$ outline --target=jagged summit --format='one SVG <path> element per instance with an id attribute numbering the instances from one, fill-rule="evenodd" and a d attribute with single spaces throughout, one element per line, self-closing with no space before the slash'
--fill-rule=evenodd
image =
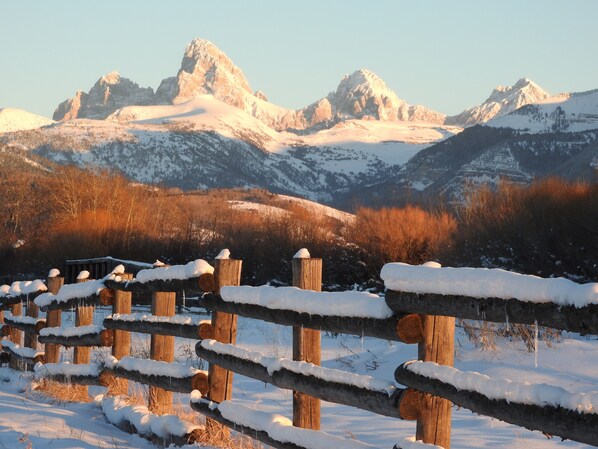
<path id="1" fill-rule="evenodd" d="M 514 108 L 514 110 L 526 104 L 538 102 L 549 96 L 550 95 L 535 83 L 527 78 L 521 78 L 512 86 L 497 86 L 485 103 L 495 102 L 505 104 L 505 106 Z M 503 112 L 506 113 L 513 111 Z"/>
<path id="2" fill-rule="evenodd" d="M 318 111 L 320 119 L 326 115 L 321 112 L 329 110 L 327 121 L 336 122 L 347 119 L 391 120 L 410 121 L 422 121 L 441 124 L 444 120 L 444 115 L 420 106 L 412 106 L 397 96 L 378 75 L 366 69 L 361 69 L 343 77 L 335 91 L 330 93 L 327 97 L 305 108 L 309 120 L 309 112 Z M 312 124 L 318 121 L 311 118 Z"/>
<path id="3" fill-rule="evenodd" d="M 229 57 L 211 42 L 203 39 L 194 39 L 186 47 L 179 71 L 177 75 L 176 93 L 171 102 L 178 103 L 201 95 L 210 94 L 226 103 L 239 105 L 243 103 L 244 94 L 252 95 L 252 91 L 242 71 L 232 62 Z"/>
<path id="4" fill-rule="evenodd" d="M 463 126 L 471 126 L 477 124 L 486 122 L 492 118 L 505 115 L 527 104 L 540 102 L 550 95 L 534 82 L 527 78 L 521 78 L 513 86 L 498 86 L 494 89 L 489 97 L 480 105 L 470 108 L 455 116 L 447 118 L 447 124 Z"/>
<path id="5" fill-rule="evenodd" d="M 103 76 L 102 76 L 98 82 L 98 84 L 111 85 L 118 84 L 120 80 L 120 75 L 118 71 L 113 71 Z"/>
<path id="6" fill-rule="evenodd" d="M 379 76 L 369 70 L 361 69 L 343 77 L 336 90 L 327 96 L 300 110 L 290 110 L 268 102 L 266 95 L 260 91 L 253 91 L 240 68 L 235 65 L 230 58 L 213 43 L 197 37 L 186 46 L 177 76 L 164 78 L 154 95 L 151 88 L 142 88 L 115 71 L 102 76 L 87 93 L 79 90 L 74 97 L 60 104 L 54 114 L 54 120 L 66 120 L 78 118 L 104 119 L 127 106 L 179 104 L 204 95 L 211 95 L 218 100 L 243 110 L 277 131 L 317 129 L 333 126 L 340 121 L 353 119 L 403 121 L 421 121 L 439 124 L 444 122 L 445 116 L 421 106 L 411 106 L 396 95 Z"/>
<path id="7" fill-rule="evenodd" d="M 126 78 L 120 76 L 118 72 L 114 71 L 100 77 L 88 93 L 78 90 L 73 98 L 65 100 L 58 106 L 53 115 L 53 120 L 66 120 L 78 118 L 104 119 L 121 107 L 132 105 L 147 105 L 152 103 L 154 98 L 153 88 L 142 88 L 136 83 Z"/>
<path id="8" fill-rule="evenodd" d="M 377 75 L 371 71 L 363 68 L 352 73 L 352 74 L 343 76 L 337 88 L 336 95 L 346 96 L 358 94 L 377 95 L 385 94 L 389 96 L 395 95 L 393 91 L 389 89 L 384 81 Z"/>

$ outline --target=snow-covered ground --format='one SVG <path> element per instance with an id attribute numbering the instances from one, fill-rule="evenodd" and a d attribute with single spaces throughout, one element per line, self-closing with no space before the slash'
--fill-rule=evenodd
<path id="1" fill-rule="evenodd" d="M 99 407 L 92 403 L 78 404 L 62 404 L 56 403 L 29 388 L 29 376 L 6 368 L 0 368 L 0 378 L 2 382 L 0 388 L 0 448 L 13 449 L 57 449 L 61 448 L 78 449 L 148 449 L 156 447 L 139 436 L 126 433 L 108 423 Z"/>
<path id="2" fill-rule="evenodd" d="M 94 404 L 55 404 L 33 392 L 27 392 L 24 376 L 4 368 L 0 372 L 3 381 L 0 386 L 0 447 L 15 448 L 26 447 L 27 438 L 33 443 L 32 448 L 145 448 L 154 447 L 143 439 L 126 434 L 106 422 L 99 407 Z M 498 339 L 497 350 L 481 350 L 470 343 L 462 329 L 458 327 L 455 342 L 456 351 L 455 366 L 462 371 L 476 371 L 493 377 L 559 386 L 571 392 L 584 393 L 598 390 L 598 338 L 564 334 L 560 341 L 548 344 L 540 340 L 538 354 L 527 352 L 524 343 Z M 393 381 L 394 370 L 402 363 L 416 358 L 417 346 L 368 338 L 322 333 L 323 366 L 371 376 L 380 381 Z M 452 447 L 468 449 L 506 447 L 516 449 L 585 448 L 584 444 L 547 438 L 539 432 L 533 432 L 489 418 L 476 415 L 466 410 L 453 408 Z M 391 448 L 396 442 L 415 434 L 415 423 L 380 416 L 341 405 L 322 403 L 322 430 L 337 436 L 357 439 L 381 448 Z M 290 357 L 292 332 L 290 328 L 240 317 L 237 343 L 246 349 L 277 357 Z M 237 375 L 234 382 L 233 400 L 259 410 L 292 417 L 292 396 L 290 391 L 281 390 L 258 381 Z M 206 369 L 193 355 L 194 340 L 177 339 L 178 362 L 192 362 L 196 368 Z M 136 333 L 132 344 L 137 354 L 146 351 L 149 344 L 149 336 Z M 65 312 L 63 316 L 65 326 L 72 325 L 72 312 Z M 175 401 L 187 404 L 189 395 L 175 394 Z M 94 387 L 89 390 L 94 394 L 101 393 L 102 388 Z M 95 356 L 106 359 L 105 349 Z M 102 320 L 100 312 L 96 318 L 96 325 Z M 67 360 L 70 353 L 64 353 Z"/>

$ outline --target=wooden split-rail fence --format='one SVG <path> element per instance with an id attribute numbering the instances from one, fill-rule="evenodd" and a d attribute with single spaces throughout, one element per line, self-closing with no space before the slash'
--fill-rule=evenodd
<path id="1" fill-rule="evenodd" d="M 307 444 L 270 435 L 267 430 L 236 421 L 216 404 L 232 403 L 233 372 L 293 391 L 293 427 L 300 429 L 320 430 L 320 399 L 400 419 L 416 420 L 416 439 L 449 449 L 450 445 L 452 404 L 485 415 L 550 435 L 598 446 L 598 414 L 581 412 L 552 404 L 520 403 L 513 399 L 485 396 L 483 392 L 459 388 L 447 381 L 419 373 L 406 362 L 396 368 L 395 379 L 402 386 L 391 392 L 365 386 L 360 382 L 347 381 L 341 376 L 326 376 L 327 370 L 305 372 L 286 363 L 271 371 L 255 357 L 243 357 L 243 349 L 236 346 L 237 315 L 293 327 L 293 360 L 320 365 L 320 331 L 368 336 L 418 345 L 418 360 L 453 366 L 455 318 L 506 323 L 532 324 L 586 334 L 598 334 L 598 304 L 579 307 L 521 301 L 517 299 L 479 298 L 403 292 L 387 290 L 384 300 L 393 313 L 389 318 L 349 317 L 338 314 L 305 313 L 292 308 L 270 308 L 254 304 L 225 300 L 220 295 L 223 287 L 240 285 L 241 260 L 217 259 L 212 272 L 188 279 L 133 281 L 126 273 L 104 281 L 100 290 L 85 297 L 74 297 L 42 305 L 46 318 L 41 320 L 34 299 L 44 290 L 18 295 L 0 294 L 2 310 L 11 309 L 12 317 L 2 315 L 3 361 L 20 370 L 40 362 L 35 369 L 47 379 L 81 385 L 103 385 L 113 395 L 127 395 L 129 380 L 149 385 L 148 410 L 158 414 L 171 412 L 173 392 L 190 393 L 197 389 L 202 397 L 193 396 L 190 407 L 207 416 L 206 430 L 221 433 L 228 427 L 240 431 L 276 448 L 310 448 Z M 173 366 L 176 337 L 197 339 L 196 354 L 209 363 L 209 372 L 190 369 L 183 374 L 172 375 L 168 369 L 139 369 L 139 363 L 119 363 L 131 359 L 131 332 L 151 334 L 150 363 Z M 105 364 L 94 371 L 69 373 L 61 370 L 59 346 L 75 347 L 74 364 L 89 365 L 91 346 L 111 346 L 114 362 Z M 302 289 L 321 291 L 322 260 L 313 258 L 294 258 L 293 263 L 293 285 Z M 213 312 L 210 321 L 182 320 L 175 316 L 176 292 L 200 292 L 200 305 Z M 151 293 L 151 317 L 131 313 L 131 293 Z M 65 332 L 61 327 L 61 312 L 75 307 L 77 325 L 79 332 Z M 111 306 L 114 314 L 105 318 L 101 328 L 93 326 L 94 308 L 99 305 Z M 192 432 L 186 435 L 153 436 L 164 443 L 184 444 L 198 437 Z M 47 279 L 47 291 L 60 295 L 64 278 L 55 276 Z M 135 431 L 133 423 L 124 423 L 125 428 Z M 44 351 L 36 350 L 41 343 Z M 25 305 L 26 317 L 21 316 Z"/>

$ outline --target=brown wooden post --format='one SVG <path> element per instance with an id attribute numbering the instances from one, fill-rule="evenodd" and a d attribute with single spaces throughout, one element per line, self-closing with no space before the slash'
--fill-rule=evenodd
<path id="1" fill-rule="evenodd" d="M 45 344 L 45 353 L 46 363 L 60 363 L 60 346 L 55 344 Z M 62 310 L 52 310 L 47 312 L 46 319 L 47 327 L 60 327 L 61 325 Z M 53 277 L 49 277 L 47 281 L 48 292 L 56 295 L 64 283 L 64 277 L 55 276 Z"/>
<path id="2" fill-rule="evenodd" d="M 10 340 L 18 345 L 22 345 L 23 331 L 11 326 L 9 336 L 10 334 Z M 25 370 L 26 365 L 18 360 L 15 356 L 11 355 L 9 365 L 12 369 L 19 370 Z M 21 302 L 10 306 L 11 310 L 12 316 L 16 317 L 18 316 L 22 316 L 22 311 L 23 307 Z"/>
<path id="3" fill-rule="evenodd" d="M 418 345 L 418 359 L 425 361 L 435 362 L 441 365 L 453 366 L 454 360 L 454 341 L 455 317 L 421 315 L 424 332 L 424 340 Z M 425 443 L 437 445 L 446 449 L 450 449 L 451 423 L 451 401 L 423 393 L 421 407 L 417 421 L 416 434 L 416 440 L 421 440 Z"/>
<path id="4" fill-rule="evenodd" d="M 37 349 L 38 343 L 37 332 L 25 332 L 25 336 L 24 345 L 30 348 Z M 39 308 L 32 299 L 31 301 L 28 297 L 26 305 L 26 315 L 34 318 L 38 318 L 39 314 Z"/>
<path id="5" fill-rule="evenodd" d="M 75 326 L 85 326 L 93 324 L 93 320 L 95 308 L 94 306 L 84 305 L 76 305 L 76 313 Z M 87 347 L 74 347 L 74 364 L 90 364 L 91 348 Z M 86 282 L 87 278 L 77 279 L 77 283 Z"/>
<path id="6" fill-rule="evenodd" d="M 211 363 L 209 367 L 208 384 L 208 398 L 216 402 L 220 402 L 232 399 L 233 372 L 224 369 Z M 219 295 L 221 286 L 236 286 L 240 285 L 240 280 L 242 264 L 242 260 L 228 259 L 216 259 L 214 264 L 215 268 L 214 276 L 215 288 L 215 293 Z M 221 312 L 213 312 L 212 319 L 213 338 L 219 342 L 226 343 L 235 344 L 236 340 L 237 325 L 238 315 Z M 228 429 L 212 419 L 206 419 L 206 425 L 210 435 L 216 435 L 217 433 L 228 434 Z"/>
<path id="7" fill-rule="evenodd" d="M 293 327 L 293 360 L 304 361 L 317 365 L 321 364 L 321 332 L 316 330 Z M 321 291 L 322 281 L 322 258 L 299 257 L 295 256 L 292 263 L 293 277 L 293 286 L 303 289 Z M 293 395 L 293 426 L 315 430 L 320 430 L 320 400 L 294 390 Z"/>
<path id="8" fill-rule="evenodd" d="M 77 304 L 76 308 L 75 327 L 92 325 L 95 310 L 95 306 Z M 76 364 L 89 364 L 91 360 L 91 347 L 75 347 L 74 350 L 73 362 Z M 84 385 L 78 385 L 73 387 L 83 396 L 87 395 L 88 391 L 88 387 Z M 90 279 L 87 278 L 78 278 L 76 283 L 86 282 Z"/>
<path id="9" fill-rule="evenodd" d="M 22 340 L 23 332 L 15 327 L 10 327 L 10 337 L 11 341 L 19 345 L 22 345 Z M 21 302 L 10 306 L 12 315 L 15 317 L 22 316 L 22 312 L 23 308 Z"/>
<path id="10" fill-rule="evenodd" d="M 171 336 L 157 335 L 152 334 L 151 339 L 150 356 L 152 360 L 170 362 L 174 362 L 174 343 L 175 337 Z M 166 414 L 172 412 L 173 393 L 158 387 L 150 386 L 148 407 L 151 412 L 159 414 Z M 176 304 L 176 293 L 172 292 L 154 292 L 152 296 L 151 310 L 153 315 L 160 316 L 174 316 Z"/>
<path id="11" fill-rule="evenodd" d="M 121 330 L 113 330 L 113 340 L 112 355 L 119 360 L 123 357 L 130 355 L 131 349 L 131 336 L 130 332 Z M 113 314 L 131 314 L 132 293 L 114 290 Z M 110 380 L 109 393 L 115 395 L 127 395 L 129 383 L 127 379 L 115 378 Z M 129 280 L 133 279 L 133 275 L 129 273 L 119 275 L 122 280 Z"/>

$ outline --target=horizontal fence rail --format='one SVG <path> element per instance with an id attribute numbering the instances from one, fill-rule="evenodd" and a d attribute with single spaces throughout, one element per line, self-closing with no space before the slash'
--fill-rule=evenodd
<path id="1" fill-rule="evenodd" d="M 419 391 L 446 398 L 458 406 L 466 408 L 476 413 L 488 416 L 532 430 L 538 430 L 548 435 L 556 435 L 562 438 L 598 446 L 598 413 L 583 413 L 558 406 L 520 403 L 513 399 L 492 399 L 481 393 L 456 387 L 449 383 L 412 372 L 405 363 L 396 370 L 395 375 L 397 382 Z"/>
<path id="2" fill-rule="evenodd" d="M 486 298 L 477 298 L 464 296 L 431 294 L 421 294 L 388 290 L 386 294 L 386 300 L 389 307 L 397 313 L 416 313 L 430 315 L 450 316 L 465 319 L 487 321 L 501 323 L 535 324 L 556 329 L 579 333 L 583 335 L 589 334 L 598 335 L 598 304 L 590 304 L 583 307 L 555 304 L 550 302 L 538 303 L 521 301 L 516 299 Z"/>
<path id="3" fill-rule="evenodd" d="M 113 316 L 105 318 L 103 322 L 104 327 L 108 329 L 121 330 L 132 332 L 170 336 L 192 339 L 199 339 L 212 338 L 213 334 L 213 329 L 211 323 L 207 320 L 197 323 L 178 322 L 174 320 L 164 320 L 158 321 L 155 316 L 136 316 L 132 315 L 128 316 Z"/>
<path id="4" fill-rule="evenodd" d="M 402 341 L 406 343 L 416 343 L 421 341 L 422 335 L 421 321 L 418 315 L 414 314 L 404 313 L 388 319 L 382 319 L 358 317 L 336 316 L 328 316 L 315 314 L 301 313 L 293 310 L 283 309 L 272 309 L 257 305 L 236 303 L 224 301 L 219 295 L 206 294 L 199 301 L 200 305 L 209 310 L 230 313 L 283 325 L 361 336 L 369 336 L 389 340 Z"/>

